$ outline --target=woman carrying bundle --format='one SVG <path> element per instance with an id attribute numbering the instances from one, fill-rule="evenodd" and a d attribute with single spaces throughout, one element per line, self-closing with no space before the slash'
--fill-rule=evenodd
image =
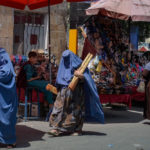
<path id="1" fill-rule="evenodd" d="M 103 123 L 104 121 L 104 116 L 97 91 L 95 84 L 87 68 L 83 75 L 82 75 L 78 69 L 80 66 L 82 62 L 80 58 L 75 55 L 75 54 L 68 50 L 67 50 L 63 52 L 57 76 L 56 83 L 58 91 L 57 97 L 55 102 L 54 105 L 53 111 L 50 117 L 50 127 L 51 125 L 52 129 L 50 132 L 50 134 L 57 136 L 59 135 L 70 134 L 78 135 L 82 133 L 82 129 L 84 120 L 84 118 L 89 120 L 87 121 L 95 121 Z M 68 87 L 74 75 L 79 78 L 79 81 L 76 87 L 73 91 L 69 88 Z"/>

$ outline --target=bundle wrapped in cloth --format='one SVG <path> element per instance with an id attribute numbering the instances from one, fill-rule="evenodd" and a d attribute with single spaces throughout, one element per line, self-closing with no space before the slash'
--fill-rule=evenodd
<path id="1" fill-rule="evenodd" d="M 88 54 L 82 63 L 78 70 L 81 74 L 83 74 L 89 63 L 93 56 L 92 54 L 88 53 Z M 79 78 L 75 76 L 74 76 L 68 87 L 72 90 L 70 91 L 74 91 L 75 88 L 79 80 Z M 50 84 L 49 83 L 46 87 L 46 91 L 47 90 L 51 92 L 52 92 L 52 93 L 57 95 L 58 91 L 57 93 L 57 88 Z"/>
<path id="2" fill-rule="evenodd" d="M 46 90 L 51 92 L 56 95 L 57 95 L 58 92 L 56 87 L 50 84 L 49 83 L 46 87 Z"/>

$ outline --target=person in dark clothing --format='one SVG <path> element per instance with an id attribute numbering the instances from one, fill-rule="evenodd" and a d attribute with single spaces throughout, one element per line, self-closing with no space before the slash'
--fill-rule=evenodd
<path id="1" fill-rule="evenodd" d="M 144 118 L 149 119 L 150 121 L 150 61 L 145 67 L 145 68 L 143 72 L 143 76 L 145 80 L 145 97 L 144 112 Z"/>

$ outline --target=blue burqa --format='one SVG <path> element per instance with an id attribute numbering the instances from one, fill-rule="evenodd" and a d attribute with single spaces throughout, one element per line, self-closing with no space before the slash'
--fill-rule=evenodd
<path id="1" fill-rule="evenodd" d="M 85 109 L 86 107 L 85 116 L 87 121 L 92 121 L 97 122 L 104 123 L 104 114 L 102 110 L 102 107 L 100 103 L 100 99 L 98 94 L 96 86 L 94 82 L 88 69 L 86 69 L 86 70 L 84 73 L 85 82 L 84 83 L 85 102 Z M 73 77 L 74 73 L 75 70 L 79 68 L 82 62 L 82 60 L 72 52 L 69 50 L 67 50 L 63 52 L 59 67 L 57 76 L 56 83 L 57 88 L 60 88 L 67 87 L 71 81 Z"/>
<path id="2" fill-rule="evenodd" d="M 5 50 L 6 49 L 0 48 L 0 143 L 7 144 L 14 144 L 16 141 L 16 132 L 15 128 L 16 122 L 17 104 L 17 97 L 15 81 L 15 73 L 11 62 L 9 56 Z"/>

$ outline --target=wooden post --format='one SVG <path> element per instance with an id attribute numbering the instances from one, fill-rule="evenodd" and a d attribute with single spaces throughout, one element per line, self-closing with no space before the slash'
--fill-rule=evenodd
<path id="1" fill-rule="evenodd" d="M 78 38 L 77 29 L 70 29 L 69 34 L 69 51 L 70 49 L 73 53 L 77 54 L 78 44 Z"/>

